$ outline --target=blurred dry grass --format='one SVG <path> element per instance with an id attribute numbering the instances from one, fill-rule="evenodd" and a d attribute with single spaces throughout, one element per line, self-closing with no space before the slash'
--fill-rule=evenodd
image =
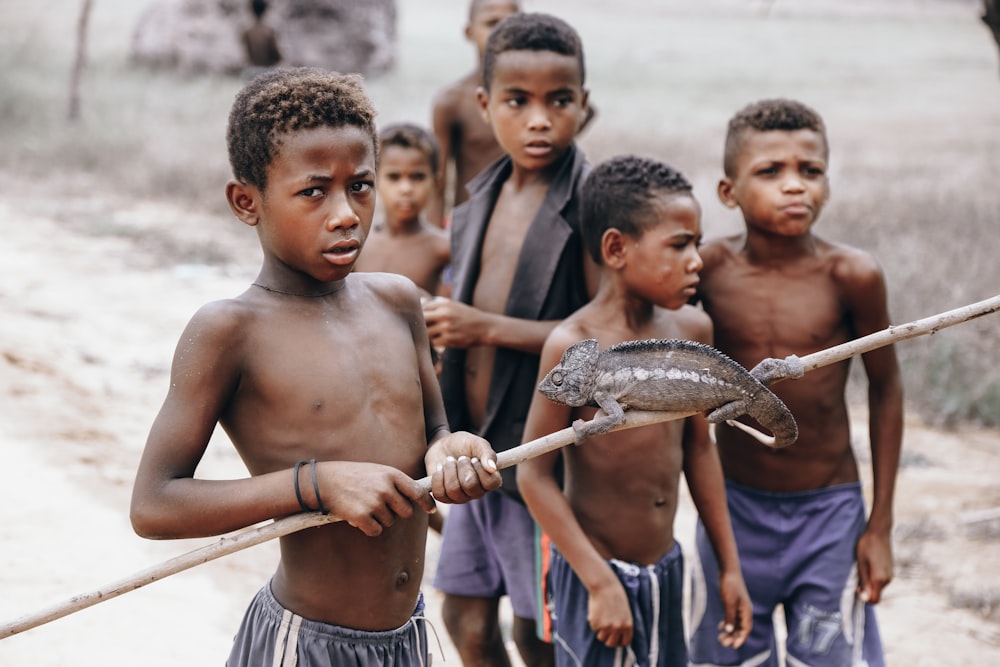
<path id="1" fill-rule="evenodd" d="M 706 237 L 739 230 L 740 220 L 717 203 L 714 193 L 726 120 L 738 107 L 761 97 L 792 96 L 815 106 L 827 120 L 831 140 L 833 197 L 816 232 L 873 251 L 882 262 L 889 284 L 893 320 L 903 323 L 1000 293 L 1000 186 L 1000 75 L 996 47 L 978 19 L 974 0 L 764 1 L 525 0 L 526 8 L 563 15 L 581 32 L 587 53 L 588 83 L 600 116 L 580 141 L 594 162 L 624 151 L 652 155 L 672 163 L 690 176 L 703 206 Z M 0 163 L 6 193 L 25 197 L 72 226 L 126 235 L 128 221 L 107 225 L 116 208 L 152 200 L 221 218 L 230 217 L 220 194 L 228 175 L 223 136 L 229 104 L 242 82 L 236 78 L 189 78 L 129 67 L 127 56 L 132 25 L 150 0 L 98 0 L 94 7 L 81 122 L 69 126 L 64 119 L 78 2 L 37 3 L 32 0 L 4 0 L 0 7 Z M 932 423 L 979 422 L 1000 425 L 1000 352 L 996 334 L 1000 320 L 987 317 L 899 345 L 910 403 Z M 455 0 L 400 0 L 399 67 L 393 73 L 367 82 L 383 122 L 410 120 L 427 123 L 433 92 L 472 67 L 474 53 L 462 36 L 466 2 Z M 193 246 L 163 254 L 163 261 L 218 261 L 231 239 L 222 234 L 208 254 Z M 169 234 L 171 221 L 164 220 L 156 233 Z"/>

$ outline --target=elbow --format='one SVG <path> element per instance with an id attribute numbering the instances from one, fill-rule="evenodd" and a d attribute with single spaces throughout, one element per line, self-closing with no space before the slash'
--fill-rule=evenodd
<path id="1" fill-rule="evenodd" d="M 168 529 L 164 517 L 153 508 L 151 503 L 138 501 L 133 499 L 130 509 L 130 522 L 135 533 L 142 538 L 160 540 L 174 537 Z"/>

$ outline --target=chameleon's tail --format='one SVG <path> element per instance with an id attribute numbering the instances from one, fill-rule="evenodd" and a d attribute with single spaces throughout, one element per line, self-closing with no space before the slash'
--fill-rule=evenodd
<path id="1" fill-rule="evenodd" d="M 773 433 L 774 437 L 773 442 L 761 440 L 764 444 L 776 448 L 786 447 L 794 443 L 798 437 L 798 429 L 794 417 L 787 407 L 778 397 L 767 389 L 756 396 L 754 401 L 752 401 L 747 414 Z"/>

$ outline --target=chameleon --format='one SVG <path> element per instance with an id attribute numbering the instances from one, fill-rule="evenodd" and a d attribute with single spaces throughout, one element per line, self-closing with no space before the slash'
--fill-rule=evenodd
<path id="1" fill-rule="evenodd" d="M 725 354 L 710 346 L 695 342 L 675 339 L 654 339 L 624 342 L 600 351 L 597 339 L 585 339 L 567 348 L 559 364 L 549 371 L 537 387 L 548 399 L 573 407 L 590 406 L 599 407 L 605 414 L 590 421 L 577 420 L 573 425 L 578 441 L 603 433 L 624 422 L 626 409 L 665 411 L 710 411 L 706 417 L 710 423 L 726 422 L 751 431 L 765 444 L 777 448 L 791 445 L 798 437 L 797 423 L 786 405 L 764 385 L 780 379 L 802 377 L 805 367 L 794 354 L 783 360 L 766 359 L 749 371 Z M 745 413 L 775 435 L 771 439 L 734 420 Z"/>

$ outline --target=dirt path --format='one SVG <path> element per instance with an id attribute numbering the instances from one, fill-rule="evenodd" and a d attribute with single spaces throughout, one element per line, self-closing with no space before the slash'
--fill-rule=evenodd
<path id="1" fill-rule="evenodd" d="M 126 515 L 132 479 L 146 432 L 164 394 L 173 347 L 187 319 L 201 303 L 240 292 L 255 273 L 258 257 L 252 233 L 232 221 L 199 217 L 158 205 L 79 200 L 50 205 L 36 193 L 0 198 L 0 274 L 0 446 L 3 452 L 0 481 L 3 520 L 0 526 L 0 623 L 92 589 L 199 545 L 197 541 L 155 543 L 133 535 Z M 945 434 L 924 428 L 910 416 L 898 493 L 896 545 L 897 575 L 880 610 L 891 665 L 909 667 L 1000 663 L 1000 521 L 963 525 L 972 512 L 1000 507 L 1000 432 L 970 429 Z M 0 642 L 0 664 L 101 666 L 141 662 L 146 666 L 221 664 L 247 600 L 270 573 L 275 557 L 273 542 L 196 569 Z M 223 438 L 211 445 L 199 475 L 243 475 L 243 467 Z M 449 665 L 459 664 L 440 622 L 436 623 Z M 684 535 L 694 523 L 689 504 L 679 518 Z M 433 619 L 439 606 L 435 592 L 425 584 Z M 214 264 L 183 263 L 183 257 L 213 257 Z M 437 544 L 432 538 L 428 558 L 432 574 Z"/>

